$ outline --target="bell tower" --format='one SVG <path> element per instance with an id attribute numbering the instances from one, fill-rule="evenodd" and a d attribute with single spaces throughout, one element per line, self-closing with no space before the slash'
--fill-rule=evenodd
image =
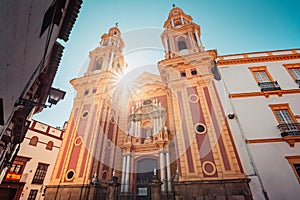
<path id="1" fill-rule="evenodd" d="M 100 43 L 96 48 L 89 53 L 90 62 L 87 70 L 83 77 L 72 79 L 71 83 L 77 92 L 68 124 L 66 132 L 53 173 L 52 178 L 46 192 L 46 199 L 59 199 L 65 196 L 70 199 L 100 199 L 105 198 L 106 192 L 101 190 L 100 181 L 105 181 L 109 180 L 114 172 L 115 164 L 118 159 L 117 146 L 119 146 L 123 133 L 119 127 L 120 114 L 120 110 L 114 102 L 113 95 L 113 89 L 122 75 L 125 69 L 124 58 L 122 54 L 124 43 L 122 39 L 120 30 L 116 26 L 109 29 L 108 33 L 102 35 Z"/>
<path id="2" fill-rule="evenodd" d="M 89 56 L 90 58 L 90 62 L 88 70 L 86 74 L 87 75 L 93 74 L 105 71 L 113 71 L 113 69 L 117 71 L 123 71 L 123 67 L 124 59 L 122 55 L 122 51 L 124 47 L 124 43 L 121 37 L 121 32 L 116 26 L 110 29 L 109 29 L 108 33 L 102 35 L 101 38 L 100 45 L 92 51 L 91 51 Z"/>
<path id="3" fill-rule="evenodd" d="M 174 7 L 170 12 L 168 18 L 165 22 L 163 26 L 165 30 L 161 36 L 165 51 L 165 58 L 173 58 L 179 55 L 185 55 L 204 51 L 204 48 L 201 42 L 200 37 L 200 26 L 192 22 L 192 17 L 185 14 L 180 8 Z"/>
<path id="4" fill-rule="evenodd" d="M 161 39 L 165 50 L 165 59 L 158 62 L 158 66 L 162 79 L 170 90 L 172 102 L 173 118 L 175 138 L 178 174 L 178 179 L 174 183 L 174 191 L 188 197 L 202 195 L 196 192 L 190 193 L 192 189 L 188 189 L 188 183 L 193 182 L 197 190 L 201 191 L 206 187 L 211 187 L 211 183 L 235 183 L 238 179 L 245 191 L 248 191 L 248 183 L 242 168 L 232 135 L 215 87 L 213 69 L 215 65 L 214 60 L 218 54 L 215 50 L 205 51 L 200 39 L 200 26 L 194 23 L 192 17 L 186 14 L 179 8 L 175 7 L 170 12 L 167 19 L 164 24 L 164 31 L 161 35 Z M 234 193 L 229 188 L 228 193 Z"/>

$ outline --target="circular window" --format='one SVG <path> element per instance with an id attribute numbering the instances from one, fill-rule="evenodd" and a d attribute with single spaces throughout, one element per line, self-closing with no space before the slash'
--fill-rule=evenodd
<path id="1" fill-rule="evenodd" d="M 72 169 L 68 171 L 66 175 L 66 179 L 68 180 L 72 180 L 74 177 L 75 173 L 76 172 Z"/>
<path id="2" fill-rule="evenodd" d="M 197 103 L 199 100 L 199 96 L 195 94 L 191 94 L 189 97 L 189 101 L 192 103 Z"/>
<path id="3" fill-rule="evenodd" d="M 111 140 L 107 140 L 107 141 L 106 145 L 107 149 L 111 149 L 112 145 L 112 144 Z"/>
<path id="4" fill-rule="evenodd" d="M 82 115 L 83 118 L 87 117 L 89 113 L 87 112 L 89 111 L 84 111 Z"/>
<path id="5" fill-rule="evenodd" d="M 216 172 L 216 168 L 215 164 L 209 161 L 205 161 L 202 166 L 203 172 L 208 175 L 214 175 Z"/>
<path id="6" fill-rule="evenodd" d="M 204 124 L 198 123 L 197 123 L 194 128 L 196 133 L 200 134 L 204 134 L 206 131 L 206 126 Z"/>
<path id="7" fill-rule="evenodd" d="M 80 136 L 76 138 L 74 144 L 75 142 L 75 146 L 78 146 L 82 144 L 82 136 L 81 138 Z"/>

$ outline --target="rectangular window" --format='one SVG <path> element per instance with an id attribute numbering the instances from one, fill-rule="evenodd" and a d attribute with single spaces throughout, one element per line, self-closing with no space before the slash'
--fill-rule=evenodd
<path id="1" fill-rule="evenodd" d="M 20 174 L 23 168 L 23 165 L 22 164 L 18 164 L 14 163 L 10 169 L 10 172 L 13 172 L 17 174 Z"/>
<path id="2" fill-rule="evenodd" d="M 300 68 L 293 68 L 291 69 L 288 70 L 291 72 L 293 78 L 297 80 L 300 80 Z"/>
<path id="3" fill-rule="evenodd" d="M 10 181 L 20 181 L 22 174 L 25 168 L 26 164 L 31 158 L 20 156 L 16 156 L 16 157 L 12 165 L 6 175 L 5 180 Z"/>
<path id="4" fill-rule="evenodd" d="M 28 200 L 35 200 L 38 192 L 38 190 L 30 190 L 29 197 L 28 195 Z"/>
<path id="5" fill-rule="evenodd" d="M 293 64 L 285 64 L 283 65 L 286 69 L 290 75 L 295 81 L 299 86 L 300 88 L 300 63 L 295 63 Z"/>
<path id="6" fill-rule="evenodd" d="M 300 126 L 295 117 L 290 109 L 288 104 L 273 104 L 268 106 L 272 107 L 271 108 L 279 124 L 277 126 L 281 133 L 281 136 L 299 136 L 300 134 Z"/>
<path id="7" fill-rule="evenodd" d="M 288 109 L 281 109 L 279 110 L 275 110 L 275 112 L 278 118 L 280 123 L 294 123 L 294 122 L 290 114 Z"/>
<path id="8" fill-rule="evenodd" d="M 194 69 L 191 69 L 191 75 L 193 76 L 197 75 L 197 71 L 194 67 Z"/>
<path id="9" fill-rule="evenodd" d="M 258 84 L 258 85 L 261 89 L 262 92 L 266 91 L 281 90 L 280 86 L 278 85 L 277 81 L 274 81 L 271 76 L 266 67 L 267 66 L 262 66 L 258 67 L 249 67 L 249 68 L 252 73 L 254 78 Z"/>
<path id="10" fill-rule="evenodd" d="M 300 185 L 300 156 L 286 156 L 285 158 L 287 159 L 292 168 L 299 183 Z"/>
<path id="11" fill-rule="evenodd" d="M 38 166 L 33 179 L 32 182 L 32 184 L 42 184 L 46 175 L 48 166 L 49 166 L 48 164 L 38 163 Z"/>
<path id="12" fill-rule="evenodd" d="M 43 21 L 41 29 L 40 36 L 41 37 L 46 30 L 52 23 L 52 22 L 58 26 L 60 25 L 60 22 L 63 14 L 63 10 L 65 6 L 66 0 L 54 0 L 51 4 L 47 10 L 44 15 Z"/>
<path id="13" fill-rule="evenodd" d="M 270 79 L 267 74 L 266 71 L 258 71 L 254 72 L 254 74 L 258 83 L 271 82 Z"/>
<path id="14" fill-rule="evenodd" d="M 186 72 L 185 71 L 181 71 L 180 73 L 181 77 L 186 77 Z"/>

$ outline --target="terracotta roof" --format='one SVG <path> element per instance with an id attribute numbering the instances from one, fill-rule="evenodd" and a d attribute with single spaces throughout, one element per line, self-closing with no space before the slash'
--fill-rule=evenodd
<path id="1" fill-rule="evenodd" d="M 68 42 L 69 36 L 77 18 L 81 7 L 82 1 L 83 0 L 70 0 L 69 4 L 68 5 L 66 13 L 63 21 L 62 24 L 58 38 L 62 39 L 66 42 L 67 40 Z"/>

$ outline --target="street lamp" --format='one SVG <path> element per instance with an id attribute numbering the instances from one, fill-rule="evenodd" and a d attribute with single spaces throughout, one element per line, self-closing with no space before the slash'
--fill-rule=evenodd
<path id="1" fill-rule="evenodd" d="M 52 104 L 56 105 L 60 100 L 64 99 L 65 93 L 67 92 L 54 88 L 51 87 L 48 92 L 49 97 L 48 98 L 48 102 L 50 103 L 49 107 L 51 107 Z"/>
<path id="2" fill-rule="evenodd" d="M 34 100 L 23 99 L 23 98 L 18 100 L 18 103 L 17 101 L 16 105 L 31 106 L 43 106 L 44 108 L 51 107 L 53 103 L 54 106 L 55 105 L 61 100 L 64 98 L 66 92 L 55 88 L 50 87 L 48 93 L 48 103 L 50 103 L 50 105 L 42 104 L 38 102 L 32 101 Z"/>

